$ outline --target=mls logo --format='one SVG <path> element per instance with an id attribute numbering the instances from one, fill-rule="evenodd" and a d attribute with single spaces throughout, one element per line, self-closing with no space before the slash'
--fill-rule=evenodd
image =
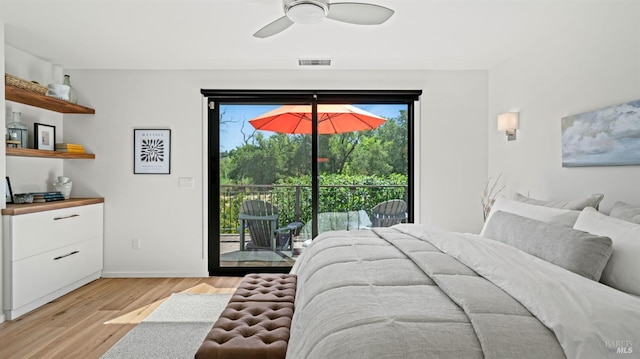
<path id="1" fill-rule="evenodd" d="M 616 354 L 632 354 L 633 352 L 633 341 L 629 340 L 606 340 L 604 345 L 612 351 L 613 351 L 615 350 Z"/>
<path id="2" fill-rule="evenodd" d="M 633 351 L 632 347 L 618 347 L 616 353 L 619 354 L 632 354 L 633 352 Z"/>

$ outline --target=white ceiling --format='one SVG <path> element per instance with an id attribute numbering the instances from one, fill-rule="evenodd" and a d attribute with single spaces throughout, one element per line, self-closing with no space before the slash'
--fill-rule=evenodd
<path id="1" fill-rule="evenodd" d="M 490 69 L 525 49 L 583 20 L 582 13 L 593 10 L 594 0 L 370 0 L 370 2 L 394 9 L 395 13 L 389 21 L 379 26 L 352 25 L 329 20 L 313 25 L 294 25 L 282 33 L 266 39 L 253 38 L 252 33 L 283 15 L 282 0 L 0 0 L 0 16 L 5 25 L 5 43 L 68 69 L 298 69 L 297 58 L 332 58 L 332 69 Z"/>

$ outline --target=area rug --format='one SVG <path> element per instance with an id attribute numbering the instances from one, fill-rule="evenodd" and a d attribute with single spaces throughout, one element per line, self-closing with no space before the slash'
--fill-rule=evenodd
<path id="1" fill-rule="evenodd" d="M 192 358 L 231 297 L 231 294 L 205 294 L 177 293 L 172 295 L 146 318 L 122 338 L 106 353 L 101 358 L 105 359 L 154 358 Z"/>

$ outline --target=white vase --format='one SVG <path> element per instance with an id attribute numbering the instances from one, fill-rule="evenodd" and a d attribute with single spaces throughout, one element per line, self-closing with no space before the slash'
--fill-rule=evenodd
<path id="1" fill-rule="evenodd" d="M 69 90 L 68 101 L 72 103 L 77 104 L 78 102 L 78 96 L 77 92 L 70 82 L 70 76 L 68 75 L 64 75 L 64 79 L 63 83 L 68 86 L 69 86 Z"/>
<path id="2" fill-rule="evenodd" d="M 68 181 L 70 182 L 63 183 L 57 182 L 53 182 L 53 186 L 55 190 L 56 191 L 61 192 L 63 196 L 65 199 L 69 199 L 72 187 L 72 182 Z"/>

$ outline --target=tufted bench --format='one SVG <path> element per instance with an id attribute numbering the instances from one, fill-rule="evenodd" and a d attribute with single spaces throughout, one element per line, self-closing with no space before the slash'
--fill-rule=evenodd
<path id="1" fill-rule="evenodd" d="M 206 337 L 195 355 L 195 359 L 226 359 L 235 358 L 250 359 L 254 358 L 267 359 L 285 359 L 293 313 L 297 278 L 294 274 L 250 274 L 245 276 L 211 330 Z"/>

